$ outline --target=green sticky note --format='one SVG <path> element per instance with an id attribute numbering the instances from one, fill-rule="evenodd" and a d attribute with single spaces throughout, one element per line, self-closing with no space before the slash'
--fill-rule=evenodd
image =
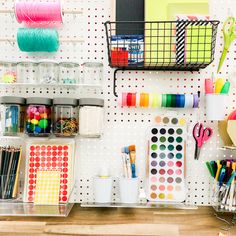
<path id="1" fill-rule="evenodd" d="M 186 32 L 185 53 L 185 62 L 186 64 L 191 63 L 200 63 L 198 64 L 205 63 L 210 63 L 212 60 L 212 36 L 213 30 L 212 25 L 208 24 L 210 25 L 190 26 L 186 27 Z"/>

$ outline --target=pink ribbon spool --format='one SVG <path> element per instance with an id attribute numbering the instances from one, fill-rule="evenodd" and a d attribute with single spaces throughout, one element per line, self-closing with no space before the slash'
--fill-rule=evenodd
<path id="1" fill-rule="evenodd" d="M 21 23 L 23 22 L 29 25 L 33 25 L 37 24 L 41 26 L 43 25 L 47 25 L 51 23 L 57 23 L 61 24 L 62 22 L 62 12 L 61 3 L 62 2 L 59 1 L 55 2 L 16 2 L 15 5 L 15 15 L 18 22 Z"/>

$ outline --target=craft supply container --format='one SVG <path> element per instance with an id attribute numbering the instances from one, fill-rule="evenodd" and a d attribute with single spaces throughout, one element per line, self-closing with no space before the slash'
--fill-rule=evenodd
<path id="1" fill-rule="evenodd" d="M 99 137 L 101 136 L 103 131 L 104 113 L 104 101 L 103 99 L 89 98 L 82 98 L 84 99 L 79 99 L 79 107 L 80 105 L 79 114 L 79 123 L 80 125 L 79 134 L 84 137 L 95 138 Z"/>
<path id="2" fill-rule="evenodd" d="M 131 204 L 135 204 L 139 202 L 139 179 L 137 178 L 125 178 L 121 177 L 119 180 L 120 198 L 120 202 L 122 203 Z"/>
<path id="3" fill-rule="evenodd" d="M 112 187 L 113 179 L 110 177 L 103 178 L 101 177 L 95 177 L 93 182 L 94 186 L 94 201 L 97 203 L 111 203 L 112 201 Z"/>
<path id="4" fill-rule="evenodd" d="M 207 120 L 217 121 L 224 120 L 225 118 L 226 112 L 226 108 L 228 95 L 226 94 L 206 94 L 206 112 Z"/>
<path id="5" fill-rule="evenodd" d="M 78 104 L 78 100 L 77 99 L 69 98 L 54 98 L 53 101 L 54 118 L 53 127 L 53 132 L 55 136 L 64 137 L 72 137 L 77 135 L 79 128 Z"/>
<path id="6" fill-rule="evenodd" d="M 51 118 L 52 100 L 48 98 L 36 97 L 26 98 L 26 103 L 27 107 L 26 112 L 26 124 L 25 131 L 28 136 L 39 137 L 46 137 L 50 135 L 51 131 Z"/>
<path id="7" fill-rule="evenodd" d="M 25 98 L 19 97 L 7 96 L 3 96 L 5 97 L 0 97 L 0 112 L 1 132 L 3 136 L 16 136 L 20 133 L 23 133 L 24 129 L 24 122 Z"/>
<path id="8" fill-rule="evenodd" d="M 40 62 L 38 66 L 38 72 L 39 83 L 42 84 L 56 84 L 58 83 L 59 67 L 57 63 L 51 62 Z"/>
<path id="9" fill-rule="evenodd" d="M 11 199 L 16 198 L 13 193 L 14 193 L 15 184 L 17 184 L 16 181 L 16 176 L 15 174 L 13 175 L 0 175 L 0 199 Z"/>
<path id="10" fill-rule="evenodd" d="M 16 83 L 17 81 L 17 63 L 11 62 L 0 62 L 0 83 Z"/>
<path id="11" fill-rule="evenodd" d="M 103 65 L 102 63 L 94 62 L 86 62 L 82 65 L 83 69 L 83 75 L 80 82 L 82 83 L 80 84 L 86 84 L 91 85 L 102 86 L 103 78 Z"/>
<path id="12" fill-rule="evenodd" d="M 17 72 L 18 82 L 20 83 L 37 84 L 38 82 L 38 64 L 34 62 L 21 62 L 17 64 Z"/>
<path id="13" fill-rule="evenodd" d="M 59 64 L 59 83 L 62 84 L 78 84 L 79 82 L 79 72 L 80 74 L 79 64 L 70 62 L 63 62 Z"/>

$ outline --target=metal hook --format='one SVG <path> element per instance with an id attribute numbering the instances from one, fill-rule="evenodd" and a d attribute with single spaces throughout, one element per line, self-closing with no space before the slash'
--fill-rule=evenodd
<path id="1" fill-rule="evenodd" d="M 13 48 L 15 46 L 15 42 L 13 42 L 8 39 L 6 40 Z"/>

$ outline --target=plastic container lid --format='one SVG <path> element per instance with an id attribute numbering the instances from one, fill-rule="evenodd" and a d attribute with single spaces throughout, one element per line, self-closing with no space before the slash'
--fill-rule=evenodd
<path id="1" fill-rule="evenodd" d="M 66 105 L 77 106 L 78 104 L 78 100 L 73 98 L 54 98 L 53 101 L 53 105 Z"/>
<path id="2" fill-rule="evenodd" d="M 91 98 L 81 98 L 83 99 L 79 99 L 79 105 L 82 106 L 87 106 L 85 105 L 90 106 L 98 106 L 103 107 L 104 105 L 104 101 L 103 99 Z"/>
<path id="3" fill-rule="evenodd" d="M 0 97 L 0 104 L 14 104 L 25 105 L 26 99 L 21 97 L 7 96 L 2 96 L 4 97 Z"/>
<path id="4" fill-rule="evenodd" d="M 52 105 L 52 99 L 48 98 L 36 97 L 31 97 L 26 99 L 26 104 L 28 105 L 32 104 L 33 105 L 39 105 L 37 104 L 42 105 Z"/>
<path id="5" fill-rule="evenodd" d="M 103 67 L 103 63 L 97 62 L 86 62 L 81 65 L 83 66 L 92 68 L 97 67 Z"/>

